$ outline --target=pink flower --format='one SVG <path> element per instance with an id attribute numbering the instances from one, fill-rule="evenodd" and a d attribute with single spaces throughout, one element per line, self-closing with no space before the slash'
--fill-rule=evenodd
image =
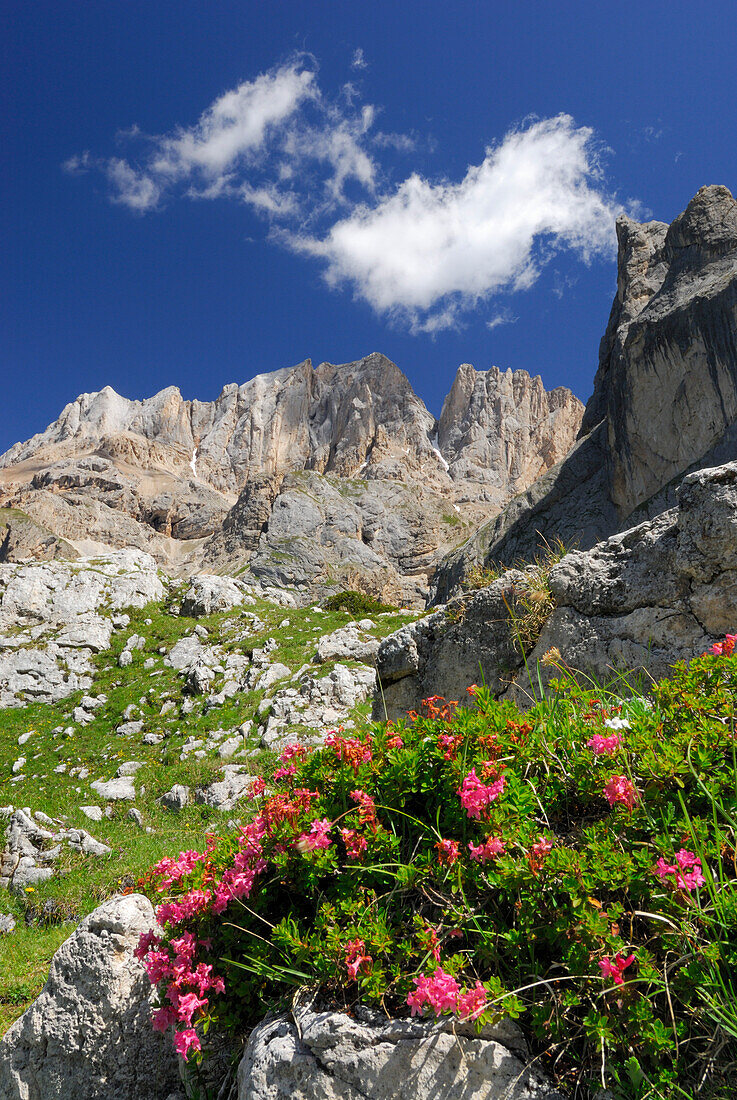
<path id="1" fill-rule="evenodd" d="M 287 764 L 294 759 L 301 760 L 306 754 L 307 750 L 300 742 L 294 742 L 286 745 L 281 755 L 280 759 L 282 763 Z"/>
<path id="2" fill-rule="evenodd" d="M 261 777 L 259 777 L 254 780 L 252 787 L 252 792 L 253 796 L 257 797 L 263 794 L 266 786 L 264 779 Z"/>
<path id="3" fill-rule="evenodd" d="M 731 634 L 726 634 L 723 642 L 714 644 L 711 648 L 711 653 L 715 655 L 732 656 L 737 642 L 737 635 Z"/>
<path id="4" fill-rule="evenodd" d="M 618 751 L 622 744 L 622 738 L 617 732 L 609 736 L 604 736 L 597 734 L 587 741 L 587 746 L 591 748 L 596 755 L 612 755 Z"/>
<path id="5" fill-rule="evenodd" d="M 365 946 L 364 940 L 357 939 L 352 941 L 348 941 L 345 946 L 346 954 L 346 968 L 349 975 L 353 980 L 357 980 L 358 972 L 362 967 L 366 973 L 370 970 L 373 961 L 371 956 L 363 954 Z"/>
<path id="6" fill-rule="evenodd" d="M 451 734 L 440 734 L 437 741 L 438 747 L 443 753 L 444 759 L 449 760 L 453 760 L 456 758 L 458 749 L 464 737 L 460 734 L 453 735 Z"/>
<path id="7" fill-rule="evenodd" d="M 535 875 L 540 870 L 553 847 L 553 842 L 541 835 L 538 840 L 532 846 L 527 858 L 531 869 Z"/>
<path id="8" fill-rule="evenodd" d="M 438 851 L 438 858 L 441 865 L 451 866 L 459 859 L 459 844 L 455 841 L 446 839 L 434 844 Z"/>
<path id="9" fill-rule="evenodd" d="M 201 1051 L 201 1045 L 200 1040 L 194 1029 L 189 1028 L 176 1033 L 174 1040 L 174 1045 L 175 1049 L 185 1062 L 188 1060 L 188 1053 L 191 1048 L 197 1051 Z"/>
<path id="10" fill-rule="evenodd" d="M 665 883 L 674 879 L 677 887 L 683 889 L 692 890 L 705 884 L 705 879 L 703 875 L 701 860 L 693 853 L 682 848 L 675 854 L 676 864 L 669 864 L 660 856 L 653 871 L 661 882 Z"/>
<path id="11" fill-rule="evenodd" d="M 282 778 L 289 778 L 296 775 L 297 770 L 296 765 L 292 763 L 287 767 L 279 767 L 274 770 L 274 780 L 278 780 Z"/>
<path id="12" fill-rule="evenodd" d="M 178 1019 L 188 1025 L 191 1025 L 193 1015 L 205 1010 L 209 1004 L 207 998 L 200 1000 L 194 992 L 191 992 L 179 997 L 176 1009 Z"/>
<path id="13" fill-rule="evenodd" d="M 628 778 L 622 775 L 613 776 L 605 786 L 603 792 L 604 796 L 612 807 L 618 803 L 625 805 L 628 809 L 632 809 L 638 797 L 638 793 L 633 784 Z"/>
<path id="14" fill-rule="evenodd" d="M 355 830 L 347 828 L 342 828 L 340 832 L 345 845 L 348 858 L 355 861 L 360 860 L 367 847 L 367 840 Z"/>
<path id="15" fill-rule="evenodd" d="M 430 977 L 423 974 L 414 979 L 416 990 L 407 997 L 407 1004 L 411 1007 L 413 1016 L 421 1013 L 425 1005 L 429 1004 L 437 1016 L 448 1010 L 453 1011 L 457 1010 L 460 988 L 456 980 L 438 966 Z"/>
<path id="16" fill-rule="evenodd" d="M 482 844 L 474 845 L 471 841 L 468 846 L 470 851 L 470 856 L 471 860 L 481 863 L 486 863 L 491 859 L 501 854 L 505 851 L 505 845 L 501 838 L 495 837 L 489 837 Z"/>
<path id="17" fill-rule="evenodd" d="M 387 749 L 399 749 L 403 747 L 403 741 L 401 737 L 397 735 L 394 735 L 387 739 Z"/>
<path id="18" fill-rule="evenodd" d="M 155 1011 L 152 1016 L 152 1025 L 154 1030 L 163 1033 L 167 1031 L 169 1027 L 175 1024 L 177 1020 L 176 1011 L 166 1006 Z"/>
<path id="19" fill-rule="evenodd" d="M 486 785 L 477 777 L 475 766 L 464 779 L 461 787 L 458 791 L 463 806 L 467 811 L 469 817 L 478 819 L 483 811 L 494 801 L 498 798 L 504 789 L 505 779 L 501 776 L 490 785 Z"/>
<path id="20" fill-rule="evenodd" d="M 157 947 L 161 941 L 159 937 L 151 930 L 140 935 L 138 944 L 133 953 L 137 959 L 142 960 L 151 949 Z"/>
<path id="21" fill-rule="evenodd" d="M 361 790 L 353 790 L 350 794 L 351 799 L 358 804 L 358 810 L 359 820 L 364 824 L 368 824 L 376 833 L 377 827 L 375 802 L 373 798 Z"/>
<path id="22" fill-rule="evenodd" d="M 325 849 L 330 847 L 331 843 L 329 836 L 330 829 L 332 824 L 327 818 L 320 820 L 315 819 L 312 823 L 309 834 L 302 834 L 297 841 L 297 846 L 299 850 L 304 852 L 319 849 Z"/>
<path id="23" fill-rule="evenodd" d="M 634 954 L 630 954 L 626 959 L 620 952 L 612 962 L 607 956 L 599 962 L 603 977 L 612 978 L 615 985 L 624 985 L 624 980 L 622 976 L 625 969 L 631 965 L 635 958 Z"/>
<path id="24" fill-rule="evenodd" d="M 486 1007 L 488 998 L 486 990 L 480 981 L 477 980 L 473 989 L 469 989 L 458 997 L 457 1008 L 457 1014 L 461 1020 L 475 1020 L 483 1013 Z"/>

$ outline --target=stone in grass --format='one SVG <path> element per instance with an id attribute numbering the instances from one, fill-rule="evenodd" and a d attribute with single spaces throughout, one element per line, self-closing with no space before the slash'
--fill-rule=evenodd
<path id="1" fill-rule="evenodd" d="M 99 780 L 92 783 L 91 787 L 99 796 L 107 801 L 120 801 L 125 800 L 134 801 L 136 797 L 135 788 L 132 779 L 128 776 L 116 778 L 107 781 Z"/>
<path id="2" fill-rule="evenodd" d="M 12 914 L 0 914 L 0 935 L 11 933 L 16 926 L 16 921 Z"/>
<path id="3" fill-rule="evenodd" d="M 132 806 L 128 811 L 127 815 L 128 819 L 132 820 L 139 828 L 144 828 L 142 815 L 139 810 Z"/>
<path id="4" fill-rule="evenodd" d="M 180 811 L 186 807 L 189 797 L 189 787 L 179 784 L 175 784 L 170 790 L 161 796 L 160 800 L 164 806 L 173 811 Z"/>
<path id="5" fill-rule="evenodd" d="M 97 822 L 101 821 L 103 817 L 103 811 L 100 807 L 92 805 L 80 807 L 81 812 L 90 820 Z"/>
<path id="6" fill-rule="evenodd" d="M 119 766 L 116 772 L 116 778 L 134 776 L 138 770 L 144 766 L 144 762 L 134 761 L 126 761 Z"/>
<path id="7" fill-rule="evenodd" d="M 117 735 L 122 736 L 134 736 L 140 733 L 145 723 L 141 720 L 136 721 L 128 721 L 123 723 L 116 728 Z"/>
<path id="8" fill-rule="evenodd" d="M 152 988 L 141 963 L 132 955 L 142 932 L 158 931 L 151 903 L 140 894 L 111 898 L 87 917 L 54 955 L 45 989 L 24 1015 L 11 1026 L 0 1044 L 0 1097 L 4 1100 L 158 1100 L 180 1087 L 177 1063 L 169 1038 L 153 1031 L 150 1021 Z"/>

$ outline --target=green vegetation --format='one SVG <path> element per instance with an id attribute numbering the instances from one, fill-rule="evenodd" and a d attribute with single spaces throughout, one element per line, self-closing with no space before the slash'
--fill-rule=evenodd
<path id="1" fill-rule="evenodd" d="M 264 691 L 245 691 L 208 710 L 203 696 L 184 696 L 184 675 L 166 664 L 162 653 L 199 625 L 208 632 L 202 644 L 220 646 L 223 653 L 249 653 L 275 638 L 269 659 L 286 664 L 294 673 L 313 659 L 319 637 L 347 624 L 352 617 L 343 610 L 286 609 L 260 599 L 254 606 L 195 620 L 171 612 L 174 594 L 164 603 L 129 611 L 130 625 L 114 634 L 111 650 L 96 656 L 94 684 L 85 694 L 107 694 L 107 700 L 87 726 L 74 722 L 73 711 L 83 697 L 81 691 L 54 705 L 36 703 L 0 711 L 0 806 L 29 806 L 72 828 L 83 828 L 113 849 L 109 857 L 90 857 L 64 847 L 55 877 L 19 895 L 0 888 L 0 913 L 13 913 L 18 925 L 12 934 L 0 937 L 0 1034 L 41 990 L 53 952 L 80 919 L 111 894 L 131 888 L 146 869 L 169 852 L 200 845 L 207 829 L 221 830 L 226 816 L 206 805 L 191 805 L 177 814 L 163 807 L 158 798 L 176 783 L 195 789 L 221 778 L 222 761 L 214 745 L 181 759 L 184 742 L 191 737 L 204 741 L 216 730 L 236 731 L 242 723 L 253 720 L 252 732 L 242 743 L 246 755 L 235 755 L 230 762 L 246 764 L 255 776 L 272 764 L 274 755 L 260 748 L 256 717 Z M 136 807 L 143 816 L 143 829 L 127 816 L 131 803 L 115 802 L 99 823 L 88 820 L 79 807 L 106 804 L 90 788 L 91 781 L 112 778 L 121 763 L 132 759 L 145 765 L 136 774 Z M 406 613 L 383 616 L 370 633 L 381 638 L 416 616 Z M 120 669 L 117 658 L 133 633 L 145 638 L 145 648 L 132 650 L 132 665 Z M 130 705 L 143 725 L 141 732 L 122 737 L 116 731 Z M 12 766 L 21 755 L 27 758 L 18 782 L 12 774 Z M 313 666 L 313 676 L 327 675 L 332 664 Z M 365 720 L 369 708 L 365 704 L 355 708 L 355 718 Z M 159 744 L 146 744 L 142 738 L 150 734 L 163 737 Z M 191 713 L 181 711 L 185 698 L 191 698 Z M 160 715 L 166 702 L 174 705 L 170 713 Z M 17 740 L 31 730 L 31 736 L 20 746 Z M 263 626 L 252 628 L 254 614 Z"/>
<path id="2" fill-rule="evenodd" d="M 326 611 L 346 611 L 353 619 L 358 619 L 397 610 L 395 606 L 384 603 L 362 592 L 352 590 L 348 590 L 336 594 L 328 598 L 323 605 Z"/>
<path id="3" fill-rule="evenodd" d="M 161 1023 L 177 1022 L 177 1048 L 191 1057 L 209 1027 L 244 1030 L 269 1008 L 288 1006 L 299 986 L 318 987 L 324 1003 L 349 1008 L 361 1001 L 394 1013 L 448 1014 L 482 1024 L 510 1016 L 523 1027 L 539 1063 L 568 1094 L 589 1098 L 604 1086 L 619 1100 L 707 1098 L 725 1100 L 733 1095 L 737 1038 L 734 977 L 737 960 L 737 746 L 735 742 L 736 656 L 704 656 L 675 668 L 672 678 L 626 699 L 578 681 L 562 664 L 549 696 L 524 714 L 474 685 L 468 710 L 434 697 L 404 723 L 367 725 L 353 737 L 331 734 L 319 750 L 288 746 L 243 831 L 212 837 L 200 857 L 192 852 L 159 863 L 145 884 L 169 930 L 166 941 L 147 943 L 147 966 L 162 995 Z M 214 967 L 204 986 L 180 1008 L 165 993 L 173 967 L 192 967 L 201 961 Z"/>

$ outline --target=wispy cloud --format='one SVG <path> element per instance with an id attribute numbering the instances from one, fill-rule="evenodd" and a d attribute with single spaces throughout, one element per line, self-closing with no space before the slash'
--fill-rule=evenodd
<path id="1" fill-rule="evenodd" d="M 147 136 L 134 127 L 121 137 L 138 145 L 140 156 L 96 158 L 88 152 L 72 157 L 63 166 L 69 174 L 100 171 L 109 185 L 111 200 L 143 215 L 180 196 L 201 200 L 228 199 L 240 202 L 271 223 L 271 240 L 321 263 L 328 286 L 348 288 L 380 315 L 416 331 L 432 333 L 460 324 L 464 315 L 499 294 L 530 288 L 551 258 L 566 249 L 585 263 L 614 253 L 614 220 L 623 207 L 606 189 L 595 133 L 566 114 L 531 121 L 511 131 L 458 181 L 432 179 L 415 172 L 394 186 L 387 166 L 418 149 L 416 136 L 376 131 L 377 108 L 361 102 L 358 88 L 346 83 L 337 97 L 328 97 L 319 86 L 316 61 L 301 54 L 218 97 L 191 126 Z M 486 323 L 489 328 L 515 320 L 510 310 L 497 310 Z M 355 51 L 351 67 L 361 70 L 366 64 L 361 49 Z"/>
<path id="2" fill-rule="evenodd" d="M 513 131 L 487 153 L 481 165 L 469 167 L 461 183 L 432 182 L 415 173 L 378 202 L 357 206 L 348 216 L 336 222 L 323 237 L 293 234 L 286 239 L 295 250 L 318 257 L 326 265 L 325 278 L 331 286 L 347 285 L 378 312 L 408 323 L 415 330 L 433 331 L 456 324 L 461 314 L 498 292 L 524 290 L 537 280 L 542 266 L 559 250 L 570 249 L 588 264 L 597 255 L 612 255 L 614 247 L 613 224 L 622 207 L 604 191 L 593 131 L 576 125 L 571 116 L 561 115 Z"/>
<path id="3" fill-rule="evenodd" d="M 316 65 L 311 57 L 303 55 L 241 84 L 217 98 L 191 127 L 179 127 L 163 135 L 144 135 L 135 127 L 120 136 L 144 147 L 139 158 L 92 158 L 89 153 L 68 159 L 64 167 L 72 173 L 97 168 L 109 179 L 112 200 L 140 213 L 153 210 L 178 192 L 193 198 L 208 199 L 229 197 L 241 200 L 267 216 L 281 217 L 301 212 L 305 191 L 314 206 L 315 194 L 309 169 L 320 167 L 326 202 L 340 201 L 346 181 L 354 179 L 370 193 L 374 186 L 376 167 L 363 139 L 373 122 L 374 112 L 370 104 L 354 109 L 349 103 L 338 105 L 327 100 L 318 86 Z"/>
<path id="4" fill-rule="evenodd" d="M 513 314 L 509 307 L 500 310 L 486 322 L 487 329 L 492 330 L 500 326 L 507 324 L 514 324 L 519 318 Z"/>
<path id="5" fill-rule="evenodd" d="M 368 68 L 368 64 L 364 56 L 364 52 L 362 48 L 358 47 L 354 51 L 351 63 L 351 67 L 355 70 L 362 70 Z"/>

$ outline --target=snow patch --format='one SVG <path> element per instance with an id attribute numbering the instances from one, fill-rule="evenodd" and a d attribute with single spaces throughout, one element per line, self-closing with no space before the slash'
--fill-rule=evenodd
<path id="1" fill-rule="evenodd" d="M 438 432 L 436 431 L 430 438 L 430 444 L 432 448 L 446 472 L 449 472 L 449 465 L 440 452 L 438 445 Z"/>
<path id="2" fill-rule="evenodd" d="M 196 462 L 198 450 L 195 446 L 190 462 L 190 466 L 194 477 L 197 478 Z"/>

